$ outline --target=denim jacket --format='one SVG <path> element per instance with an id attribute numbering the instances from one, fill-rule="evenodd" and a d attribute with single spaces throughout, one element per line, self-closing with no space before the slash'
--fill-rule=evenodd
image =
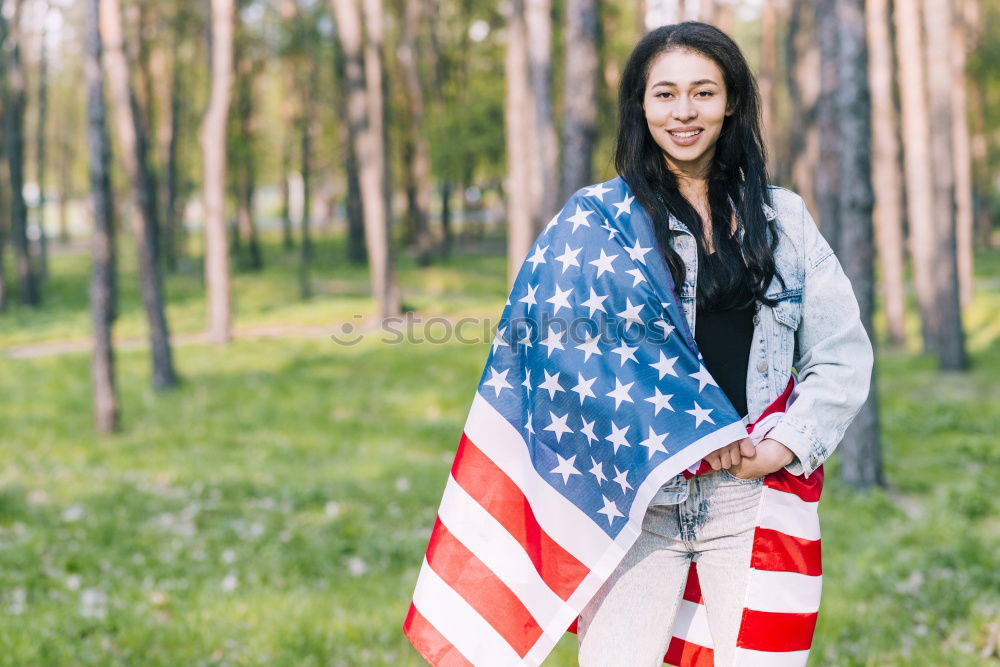
<path id="1" fill-rule="evenodd" d="M 794 365 L 798 381 L 788 409 L 767 436 L 787 446 L 796 456 L 786 468 L 791 474 L 808 476 L 831 455 L 868 396 L 873 362 L 873 347 L 862 323 L 852 286 L 827 241 L 823 238 L 800 196 L 781 187 L 769 186 L 773 206 L 763 205 L 766 218 L 777 218 L 780 237 L 775 252 L 776 271 L 784 278 L 784 288 L 775 276 L 765 294 L 778 302 L 772 308 L 758 301 L 747 372 L 746 393 L 749 422 L 755 421 L 766 407 L 782 393 Z M 680 290 L 680 302 L 693 335 L 695 328 L 697 269 L 697 249 L 694 235 L 673 215 L 668 224 L 675 233 L 672 244 L 686 266 L 686 279 Z M 662 487 L 650 504 L 675 504 L 687 497 L 687 481 L 680 474 Z"/>

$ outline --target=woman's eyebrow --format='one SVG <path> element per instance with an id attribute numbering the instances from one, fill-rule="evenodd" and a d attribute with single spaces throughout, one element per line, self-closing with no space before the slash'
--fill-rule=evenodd
<path id="1" fill-rule="evenodd" d="M 696 86 L 706 84 L 713 84 L 718 85 L 714 80 L 708 79 L 700 79 L 695 81 L 691 82 L 691 86 Z M 667 81 L 660 81 L 652 85 L 652 87 L 663 85 L 666 86 L 676 86 L 677 84 L 673 82 Z"/>

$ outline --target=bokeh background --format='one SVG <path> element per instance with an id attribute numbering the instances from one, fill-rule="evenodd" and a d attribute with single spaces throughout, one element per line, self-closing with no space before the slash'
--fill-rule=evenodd
<path id="1" fill-rule="evenodd" d="M 759 78 L 771 181 L 801 194 L 851 277 L 878 350 L 873 396 L 827 467 L 823 502 L 824 596 L 811 665 L 1000 665 L 1000 289 L 1000 5 L 994 0 L 269 0 L 1 0 L 0 39 L 0 665 L 417 665 L 400 630 L 451 461 L 510 283 L 535 235 L 575 189 L 616 176 L 611 165 L 618 77 L 631 48 L 648 29 L 690 18 L 715 23 L 738 40 Z M 575 665 L 575 637 L 566 637 L 548 663 Z"/>

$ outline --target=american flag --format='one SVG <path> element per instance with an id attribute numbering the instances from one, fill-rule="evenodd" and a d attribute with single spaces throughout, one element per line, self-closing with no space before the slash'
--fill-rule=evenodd
<path id="1" fill-rule="evenodd" d="M 458 447 L 404 626 L 405 634 L 429 664 L 539 665 L 638 537 L 649 501 L 665 482 L 686 470 L 693 473 L 705 455 L 748 434 L 746 427 L 701 361 L 655 239 L 651 221 L 621 178 L 578 190 L 541 232 L 520 269 L 503 312 Z"/>

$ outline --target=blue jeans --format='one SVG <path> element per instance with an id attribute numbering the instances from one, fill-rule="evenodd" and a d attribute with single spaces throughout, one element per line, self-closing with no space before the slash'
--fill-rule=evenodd
<path id="1" fill-rule="evenodd" d="M 732 665 L 749 580 L 751 549 L 764 486 L 763 478 L 743 480 L 723 469 L 691 478 L 687 498 L 676 505 L 651 505 L 645 514 L 642 533 L 622 561 L 580 615 L 578 628 L 580 665 L 608 667 L 613 665 L 657 667 L 662 664 L 681 603 L 691 561 L 696 561 L 717 666 Z"/>

